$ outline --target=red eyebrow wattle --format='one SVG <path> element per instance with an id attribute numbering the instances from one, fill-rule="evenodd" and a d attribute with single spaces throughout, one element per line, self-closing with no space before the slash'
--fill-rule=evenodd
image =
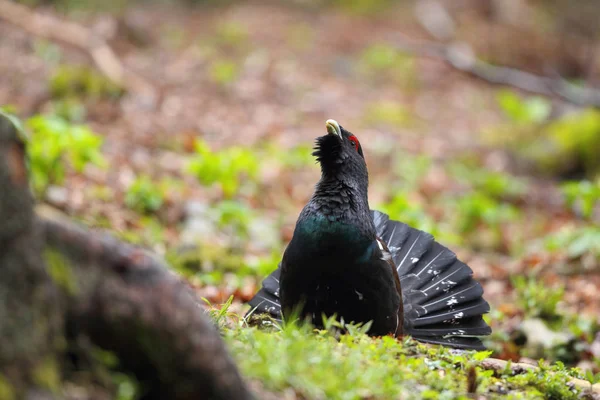
<path id="1" fill-rule="evenodd" d="M 359 142 L 356 136 L 353 135 L 349 137 L 349 139 L 354 145 L 357 152 L 359 149 Z"/>

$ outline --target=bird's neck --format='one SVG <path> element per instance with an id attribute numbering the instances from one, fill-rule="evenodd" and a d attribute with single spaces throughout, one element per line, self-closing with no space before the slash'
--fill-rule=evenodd
<path id="1" fill-rule="evenodd" d="M 375 239 L 375 228 L 370 213 L 366 183 L 363 187 L 353 182 L 347 183 L 339 179 L 323 177 L 316 186 L 315 193 L 300 215 L 297 226 L 304 234 L 322 239 L 327 238 L 328 241 L 337 241 L 349 243 L 354 242 L 368 242 Z"/>

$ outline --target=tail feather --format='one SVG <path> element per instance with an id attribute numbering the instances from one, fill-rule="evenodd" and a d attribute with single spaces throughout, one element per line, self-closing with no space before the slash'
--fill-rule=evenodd
<path id="1" fill-rule="evenodd" d="M 472 317 L 462 320 L 460 324 L 453 325 L 453 328 L 449 329 L 448 323 L 440 323 L 419 327 L 415 327 L 411 329 L 411 335 L 418 339 L 422 337 L 437 337 L 466 336 L 483 336 L 489 334 L 489 327 L 480 315 L 478 316 Z"/>
<path id="2" fill-rule="evenodd" d="M 471 350 L 485 350 L 485 346 L 483 344 L 480 339 L 473 337 L 436 337 L 434 338 L 422 337 L 417 338 L 420 342 L 451 347 L 458 349 Z"/>
<path id="3" fill-rule="evenodd" d="M 428 312 L 434 312 L 443 309 L 445 309 L 455 304 L 461 303 L 480 298 L 483 294 L 483 289 L 479 283 L 475 281 L 470 281 L 457 287 L 450 293 L 444 293 L 444 296 L 436 298 L 432 298 L 427 302 L 420 306 Z"/>
<path id="4" fill-rule="evenodd" d="M 262 285 L 266 291 L 271 294 L 278 298 L 279 296 L 280 268 L 280 264 L 277 269 L 272 273 L 263 281 Z"/>
<path id="5" fill-rule="evenodd" d="M 404 331 L 418 340 L 464 348 L 482 348 L 481 340 L 469 336 L 490 335 L 491 329 L 481 316 L 489 311 L 489 304 L 483 298 L 483 289 L 479 283 L 472 278 L 473 272 L 470 267 L 457 259 L 456 254 L 434 240 L 433 236 L 397 221 L 390 220 L 388 216 L 378 211 L 372 211 L 373 218 L 378 236 L 385 240 L 391 237 L 397 245 L 388 246 L 398 270 L 403 294 L 404 316 Z"/>
<path id="6" fill-rule="evenodd" d="M 277 269 L 262 281 L 262 287 L 254 297 L 249 302 L 251 308 L 246 315 L 246 317 L 252 314 L 268 314 L 276 320 L 281 320 L 281 308 L 279 294 L 280 264 Z"/>
<path id="7" fill-rule="evenodd" d="M 413 326 L 426 326 L 437 323 L 446 323 L 450 325 L 457 325 L 462 322 L 459 320 L 475 316 L 479 316 L 489 311 L 489 304 L 481 297 L 468 303 L 464 303 L 457 309 L 446 308 L 434 313 L 430 313 L 423 307 L 417 308 L 417 314 L 421 310 L 425 311 L 424 315 L 420 316 L 413 322 Z"/>
<path id="8" fill-rule="evenodd" d="M 431 275 L 435 276 L 454 263 L 457 259 L 455 253 L 434 241 L 431 246 L 431 248 L 422 258 L 415 269 L 415 275 L 420 278 L 419 282 L 425 282 L 421 276 Z"/>
<path id="9" fill-rule="evenodd" d="M 465 283 L 476 282 L 472 278 L 473 271 L 465 264 L 457 260 L 452 265 L 448 267 L 441 273 L 418 277 L 419 279 L 410 290 L 419 291 L 418 295 L 412 300 L 422 303 L 449 294 L 455 293 L 458 286 Z"/>
<path id="10" fill-rule="evenodd" d="M 376 231 L 381 239 L 385 242 L 393 257 L 399 252 L 408 238 L 410 233 L 410 226 L 403 224 L 394 225 L 388 230 L 388 223 L 392 222 L 386 214 L 378 212 L 376 214 L 372 214 L 376 229 Z M 397 257 L 393 259 L 397 266 Z"/>
<path id="11" fill-rule="evenodd" d="M 416 269 L 422 256 L 430 249 L 433 242 L 433 236 L 428 233 L 411 228 L 411 231 L 403 247 L 398 250 L 396 254 L 390 249 L 396 265 L 399 276 L 403 276 L 412 273 L 412 271 Z"/>

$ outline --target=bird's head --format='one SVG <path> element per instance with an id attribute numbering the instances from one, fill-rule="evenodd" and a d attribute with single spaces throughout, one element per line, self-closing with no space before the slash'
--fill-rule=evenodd
<path id="1" fill-rule="evenodd" d="M 337 178 L 344 181 L 351 180 L 368 180 L 367 169 L 361 145 L 357 137 L 353 134 L 345 129 L 336 120 L 328 119 L 326 123 L 327 134 L 317 138 L 313 154 L 321 166 L 322 174 L 324 178 Z"/>

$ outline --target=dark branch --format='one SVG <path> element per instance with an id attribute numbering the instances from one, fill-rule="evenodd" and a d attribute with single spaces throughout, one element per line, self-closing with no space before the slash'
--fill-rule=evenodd
<path id="1" fill-rule="evenodd" d="M 419 55 L 443 60 L 456 69 L 469 74 L 477 78 L 493 84 L 511 86 L 532 93 L 547 96 L 556 96 L 576 105 L 583 106 L 600 107 L 600 91 L 587 87 L 577 87 L 559 76 L 547 77 L 538 75 L 512 68 L 492 65 L 481 60 L 474 54 L 471 46 L 465 43 L 457 43 L 445 45 L 429 41 L 418 41 L 408 38 L 403 35 L 399 35 L 393 42 L 397 48 L 403 51 Z"/>

